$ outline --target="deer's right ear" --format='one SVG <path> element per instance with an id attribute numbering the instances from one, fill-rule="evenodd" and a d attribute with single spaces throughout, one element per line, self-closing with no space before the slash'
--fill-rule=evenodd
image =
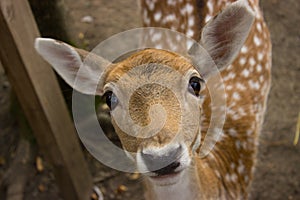
<path id="1" fill-rule="evenodd" d="M 102 88 L 98 87 L 99 82 L 101 82 L 100 78 L 104 71 L 104 69 L 111 63 L 98 56 L 89 53 L 89 52 L 79 49 L 77 49 L 67 44 L 53 39 L 45 38 L 37 38 L 35 41 L 35 47 L 38 53 L 49 63 L 50 63 L 57 73 L 74 89 L 84 94 L 93 95 L 102 95 Z"/>
<path id="2" fill-rule="evenodd" d="M 197 56 L 202 54 L 203 49 L 197 48 L 197 46 L 193 46 L 190 50 L 189 53 L 193 59 L 194 62 L 200 67 L 199 71 L 205 76 L 207 77 L 211 74 L 213 74 L 215 69 L 211 65 L 211 59 L 216 65 L 218 70 L 222 70 L 232 63 L 238 54 L 241 48 L 244 44 L 248 36 L 255 18 L 255 15 L 247 0 L 239 0 L 226 7 L 225 9 L 209 21 L 204 27 L 202 31 L 201 39 L 200 43 L 202 46 L 210 56 L 212 58 Z"/>

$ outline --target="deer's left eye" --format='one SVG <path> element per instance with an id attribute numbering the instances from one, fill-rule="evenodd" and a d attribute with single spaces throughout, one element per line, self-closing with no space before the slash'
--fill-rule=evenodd
<path id="1" fill-rule="evenodd" d="M 189 92 L 190 92 L 196 96 L 199 97 L 201 89 L 201 85 L 203 81 L 203 80 L 198 77 L 195 76 L 193 77 L 189 80 L 189 84 L 188 88 Z"/>
<path id="2" fill-rule="evenodd" d="M 111 110 L 112 110 L 117 106 L 118 102 L 118 98 L 116 96 L 112 91 L 107 91 L 109 92 L 106 92 L 104 96 L 105 96 L 106 100 L 106 103 L 110 109 Z"/>

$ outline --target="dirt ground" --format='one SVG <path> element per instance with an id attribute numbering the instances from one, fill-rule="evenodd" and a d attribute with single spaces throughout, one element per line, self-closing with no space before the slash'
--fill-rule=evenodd
<path id="1" fill-rule="evenodd" d="M 300 111 L 300 60 L 300 31 L 299 27 L 300 17 L 300 2 L 293 0 L 261 0 L 261 6 L 272 36 L 273 50 L 273 59 L 272 84 L 265 121 L 260 140 L 257 167 L 254 180 L 252 186 L 250 199 L 255 200 L 265 199 L 280 200 L 286 199 L 291 200 L 300 199 L 300 144 L 294 147 L 293 142 L 296 129 L 297 116 Z M 101 41 L 116 33 L 140 26 L 136 0 L 119 1 L 115 0 L 108 1 L 104 0 L 65 0 L 69 18 L 67 23 L 69 33 L 74 44 L 87 49 L 91 49 Z M 10 92 L 11 88 L 0 66 L 0 199 L 4 198 L 5 188 L 1 187 L 3 179 L 16 150 L 20 129 L 11 113 L 11 101 Z M 131 174 L 127 174 L 112 170 L 96 161 L 86 151 L 86 156 L 95 182 L 103 192 L 106 199 L 121 199 L 142 200 L 142 189 L 141 178 Z M 38 172 L 34 163 L 32 164 L 33 172 L 29 176 L 29 181 L 25 189 L 25 200 L 37 200 L 60 199 L 51 168 L 44 159 L 36 147 L 37 151 L 34 156 L 41 156 L 45 170 Z M 90 23 L 82 22 L 83 16 L 92 16 Z"/>

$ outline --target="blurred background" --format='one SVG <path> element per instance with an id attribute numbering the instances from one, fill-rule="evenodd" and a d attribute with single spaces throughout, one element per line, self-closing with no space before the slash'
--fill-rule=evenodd
<path id="1" fill-rule="evenodd" d="M 300 199 L 300 144 L 293 144 L 296 131 L 297 120 L 300 109 L 300 31 L 299 27 L 300 17 L 300 2 L 292 0 L 261 0 L 261 8 L 270 31 L 273 45 L 273 59 L 272 84 L 264 126 L 261 134 L 257 165 L 251 191 L 251 199 L 285 199 L 292 200 Z M 36 140 L 33 135 L 20 108 L 20 104 L 17 100 L 11 85 L 8 81 L 4 70 L 0 63 L 0 199 L 9 199 L 7 194 L 10 185 L 17 184 L 20 179 L 20 173 L 26 184 L 21 191 L 25 200 L 45 200 L 62 199 L 61 195 L 56 184 L 52 168 L 42 152 L 43 147 L 38 146 Z M 137 0 L 118 1 L 114 0 L 109 1 L 105 0 L 29 0 L 30 4 L 42 36 L 55 38 L 69 43 L 83 49 L 90 50 L 103 40 L 117 33 L 141 26 L 138 9 Z M 86 159 L 93 178 L 93 183 L 100 188 L 106 199 L 127 199 L 138 200 L 143 199 L 142 183 L 141 178 L 138 174 L 127 174 L 110 169 L 97 161 L 82 147 Z M 119 143 L 109 123 L 109 116 L 106 108 L 100 106 L 99 118 L 102 119 L 108 135 L 114 142 Z M 71 105 L 71 90 L 61 81 L 62 90 L 68 105 Z M 30 143 L 30 148 L 20 152 L 17 151 L 20 144 L 20 140 L 25 138 Z M 14 163 L 23 157 L 27 157 L 26 168 Z"/>

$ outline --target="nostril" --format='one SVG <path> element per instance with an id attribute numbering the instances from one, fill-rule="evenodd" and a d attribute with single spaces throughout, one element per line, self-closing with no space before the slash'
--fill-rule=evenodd
<path id="1" fill-rule="evenodd" d="M 178 168 L 180 166 L 180 162 L 174 161 L 176 162 L 174 162 L 167 166 L 158 170 L 152 171 L 158 175 L 165 175 L 170 174 L 175 172 L 176 168 Z"/>

